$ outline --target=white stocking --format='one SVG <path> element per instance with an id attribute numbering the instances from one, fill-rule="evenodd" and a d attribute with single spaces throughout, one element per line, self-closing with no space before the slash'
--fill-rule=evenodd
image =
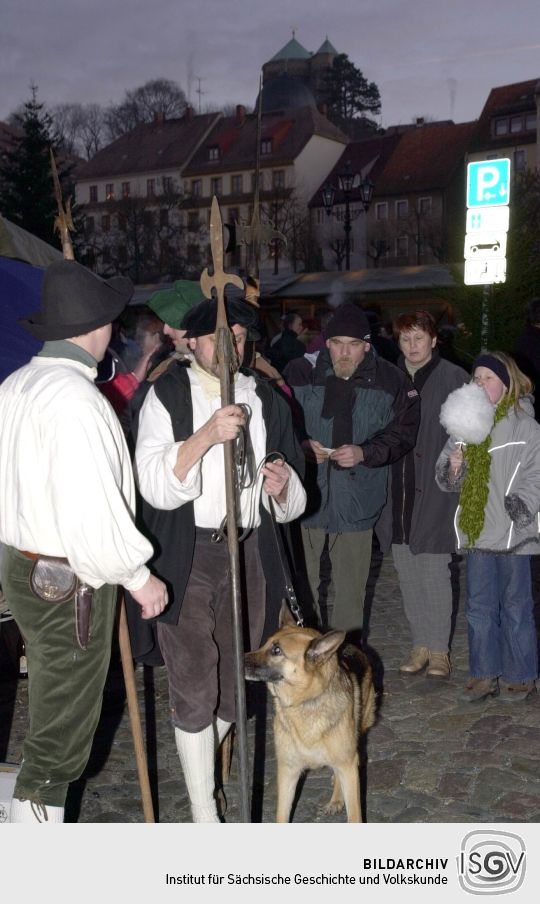
<path id="1" fill-rule="evenodd" d="M 191 806 L 193 823 L 220 823 L 218 816 L 214 796 L 214 732 L 213 724 L 199 732 L 193 733 L 183 731 L 175 727 L 175 738 Z"/>
<path id="2" fill-rule="evenodd" d="M 64 808 L 62 807 L 41 804 L 25 799 L 19 799 L 14 797 L 11 802 L 10 819 L 10 823 L 23 823 L 36 825 L 40 823 L 48 824 L 53 823 L 63 823 L 64 819 Z"/>

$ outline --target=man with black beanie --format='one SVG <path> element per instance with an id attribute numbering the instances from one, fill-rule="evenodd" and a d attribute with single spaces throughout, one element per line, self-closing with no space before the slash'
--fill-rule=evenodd
<path id="1" fill-rule="evenodd" d="M 290 384 L 302 413 L 302 445 L 312 468 L 308 480 L 308 502 L 302 524 L 302 534 L 308 580 L 321 626 L 356 632 L 362 628 L 365 588 L 370 566 L 372 530 L 386 501 L 388 468 L 414 446 L 419 420 L 419 402 L 417 392 L 407 384 L 406 377 L 394 366 L 371 351 L 369 322 L 362 309 L 352 304 L 342 304 L 326 327 L 326 346 L 320 353 L 314 368 L 309 364 L 296 370 Z M 326 543 L 331 563 L 331 578 L 324 610 L 319 599 L 320 559 Z"/>

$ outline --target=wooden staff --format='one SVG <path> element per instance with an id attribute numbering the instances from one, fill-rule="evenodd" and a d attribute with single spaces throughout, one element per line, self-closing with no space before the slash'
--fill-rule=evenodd
<path id="1" fill-rule="evenodd" d="M 55 219 L 54 228 L 60 235 L 64 259 L 69 260 L 74 260 L 74 252 L 70 234 L 74 229 L 71 211 L 71 202 L 69 198 L 64 208 L 60 183 L 58 173 L 52 148 L 50 148 L 51 169 L 52 173 L 56 202 L 57 200 L 58 215 Z"/>
<path id="2" fill-rule="evenodd" d="M 120 597 L 119 628 L 119 643 L 126 693 L 131 730 L 133 741 L 145 823 L 154 823 L 155 819 L 141 722 L 136 689 L 134 666 L 128 628 L 125 604 L 123 593 Z"/>
<path id="3" fill-rule="evenodd" d="M 247 719 L 245 689 L 242 609 L 238 534 L 236 470 L 235 465 L 233 439 L 224 443 L 224 470 L 226 497 L 227 535 L 230 570 L 231 604 L 232 616 L 236 711 L 236 731 L 238 742 L 239 776 L 240 780 L 239 791 L 242 822 L 250 822 L 248 758 L 247 743 Z M 207 298 L 211 298 L 214 289 L 217 299 L 215 357 L 219 367 L 222 407 L 234 403 L 233 384 L 230 377 L 239 367 L 238 357 L 226 316 L 224 289 L 227 284 L 233 284 L 244 291 L 244 282 L 237 274 L 226 274 L 223 268 L 223 236 L 221 216 L 217 199 L 214 195 L 212 203 L 210 223 L 210 240 L 213 263 L 213 275 L 205 268 L 200 279 L 201 289 Z"/>

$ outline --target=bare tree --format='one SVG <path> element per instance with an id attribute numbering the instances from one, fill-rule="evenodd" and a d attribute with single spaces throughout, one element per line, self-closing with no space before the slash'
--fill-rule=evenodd
<path id="1" fill-rule="evenodd" d="M 184 91 L 177 83 L 166 79 L 153 79 L 135 89 L 126 92 L 123 101 L 119 104 L 109 106 L 105 112 L 105 124 L 110 140 L 114 140 L 134 128 L 141 123 L 152 121 L 155 113 L 162 113 L 168 118 L 176 118 L 181 116 L 185 110 L 187 103 Z"/>
<path id="2" fill-rule="evenodd" d="M 98 104 L 61 104 L 54 107 L 51 111 L 51 116 L 58 134 L 63 149 L 69 153 L 77 153 L 89 159 L 97 153 L 103 145 L 104 133 L 104 109 Z"/>
<path id="3" fill-rule="evenodd" d="M 190 274 L 189 248 L 200 245 L 202 225 L 188 231 L 183 224 L 179 206 L 182 198 L 175 184 L 153 197 L 135 195 L 109 202 L 105 213 L 100 212 L 101 223 L 97 224 L 92 216 L 87 217 L 85 229 L 78 237 L 81 258 L 86 264 L 105 276 L 120 272 L 129 275 L 135 283 L 159 281 L 165 277 L 173 279 Z"/>

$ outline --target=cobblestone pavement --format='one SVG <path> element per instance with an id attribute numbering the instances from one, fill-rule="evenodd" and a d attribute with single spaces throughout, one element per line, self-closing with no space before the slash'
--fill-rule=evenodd
<path id="1" fill-rule="evenodd" d="M 367 822 L 434 823 L 540 822 L 540 694 L 523 703 L 513 705 L 495 700 L 477 704 L 460 704 L 456 699 L 467 677 L 466 629 L 461 605 L 457 615 L 452 654 L 453 672 L 449 681 L 428 680 L 423 676 L 401 677 L 397 669 L 410 645 L 392 559 L 375 558 L 370 581 L 372 599 L 369 642 L 379 693 L 378 724 L 369 732 L 365 753 L 365 811 Z M 103 712 L 87 773 L 70 791 L 66 817 L 71 822 L 138 822 L 143 820 L 121 672 L 115 655 L 105 693 Z M 165 670 L 138 667 L 136 673 L 140 706 L 145 720 L 151 781 L 154 789 L 157 818 L 160 822 L 190 822 L 189 809 L 168 716 Z M 248 685 L 248 737 L 252 787 L 252 822 L 273 822 L 275 810 L 276 772 L 271 733 L 271 708 L 260 685 Z M 19 762 L 26 721 L 27 686 L 4 679 L 0 687 L 0 760 Z M 343 822 L 343 814 L 329 819 L 319 809 L 330 797 L 331 779 L 329 770 L 310 771 L 301 787 L 293 817 L 294 822 Z M 237 782 L 237 760 L 234 755 L 227 789 L 227 822 L 240 822 Z"/>

